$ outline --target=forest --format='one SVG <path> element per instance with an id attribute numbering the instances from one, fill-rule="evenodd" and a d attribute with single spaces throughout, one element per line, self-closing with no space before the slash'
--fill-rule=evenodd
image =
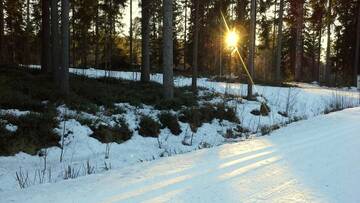
<path id="1" fill-rule="evenodd" d="M 360 0 L 0 0 L 0 203 L 83 202 L 277 202 L 360 202 L 359 188 L 360 110 Z"/>
<path id="2" fill-rule="evenodd" d="M 184 0 L 172 2 L 171 15 L 172 50 L 172 68 L 181 74 L 191 74 L 194 66 L 200 74 L 222 77 L 235 76 L 241 80 L 246 80 L 247 76 L 239 60 L 226 45 L 223 39 L 227 31 L 225 24 L 238 32 L 240 40 L 237 46 L 248 67 L 250 62 L 250 50 L 255 40 L 254 63 L 250 71 L 255 81 L 270 83 L 286 81 L 302 81 L 311 82 L 316 81 L 322 84 L 347 86 L 356 84 L 356 77 L 359 65 L 359 3 L 355 0 L 299 0 L 294 1 L 278 0 L 259 0 L 253 3 L 249 0 L 227 0 L 223 1 L 213 0 Z M 135 17 L 130 24 L 130 30 L 124 30 L 124 18 L 125 7 L 129 6 L 129 2 L 120 0 L 69 0 L 67 9 L 66 1 L 14 0 L 0 0 L 0 31 L 1 57 L 0 64 L 24 65 L 41 64 L 45 72 L 54 72 L 61 62 L 59 57 L 66 50 L 70 67 L 90 68 L 89 67 L 113 70 L 131 70 L 138 71 L 142 69 L 146 76 L 146 72 L 162 72 L 166 53 L 163 47 L 166 25 L 162 2 L 158 0 L 134 2 L 139 4 L 142 17 Z M 252 20 L 255 20 L 255 35 L 251 35 Z M 68 45 L 68 49 L 64 50 L 61 44 Z M 251 13 L 252 5 L 256 11 Z"/>

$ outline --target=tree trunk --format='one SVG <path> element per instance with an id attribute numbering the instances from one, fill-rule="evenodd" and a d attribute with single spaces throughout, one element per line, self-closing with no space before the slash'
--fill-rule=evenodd
<path id="1" fill-rule="evenodd" d="M 331 24 L 332 6 L 332 0 L 328 0 L 328 4 L 327 19 L 327 40 L 326 57 L 326 62 L 324 74 L 325 83 L 328 84 L 329 84 L 330 68 L 330 63 L 331 39 Z"/>
<path id="2" fill-rule="evenodd" d="M 97 0 L 96 6 L 96 10 L 95 25 L 95 40 L 96 38 L 95 45 L 95 67 L 98 68 L 99 66 L 99 38 L 100 40 L 99 31 L 99 0 Z"/>
<path id="3" fill-rule="evenodd" d="M 279 17 L 278 27 L 278 31 L 276 53 L 276 80 L 277 82 L 281 82 L 282 79 L 281 74 L 281 69 L 282 47 L 282 40 L 283 34 L 282 36 L 283 18 L 284 4 L 284 0 L 280 0 Z"/>
<path id="4" fill-rule="evenodd" d="M 61 0 L 62 8 L 61 16 L 62 32 L 62 47 L 61 52 L 62 50 L 61 57 L 61 63 L 60 84 L 60 91 L 63 96 L 67 97 L 69 93 L 69 75 L 68 70 L 69 72 L 69 32 L 69 13 L 70 9 L 69 4 L 69 0 Z"/>
<path id="5" fill-rule="evenodd" d="M 186 58 L 187 60 L 186 54 L 187 38 L 187 12 L 188 0 L 185 0 L 184 11 L 185 9 L 184 24 L 184 39 L 183 50 L 184 48 L 183 53 L 183 59 L 184 63 L 183 65 L 183 69 L 186 70 Z"/>
<path id="6" fill-rule="evenodd" d="M 319 23 L 318 38 L 318 47 L 317 62 L 317 66 L 316 68 L 317 72 L 316 74 L 317 80 L 320 84 L 320 73 L 321 57 L 321 49 L 322 33 L 322 16 Z"/>
<path id="7" fill-rule="evenodd" d="M 2 0 L 0 0 L 0 65 L 5 63 L 4 58 L 4 48 L 5 50 L 4 41 L 4 1 Z"/>
<path id="8" fill-rule="evenodd" d="M 132 70 L 133 66 L 133 18 L 132 11 L 133 13 L 132 9 L 133 10 L 132 6 L 133 6 L 132 4 L 132 0 L 130 0 L 130 25 L 129 36 L 130 48 L 129 46 L 130 50 L 130 66 Z"/>
<path id="9" fill-rule="evenodd" d="M 248 86 L 248 94 L 247 96 L 249 99 L 252 98 L 253 94 L 253 83 L 252 83 L 254 75 L 254 63 L 255 53 L 256 29 L 256 0 L 251 0 L 251 10 L 250 17 L 251 15 L 250 30 L 250 35 L 249 44 L 250 42 L 249 48 L 248 67 L 249 71 Z"/>
<path id="10" fill-rule="evenodd" d="M 299 0 L 296 4 L 296 35 L 295 44 L 296 42 L 295 49 L 295 79 L 296 81 L 300 81 L 302 78 L 302 69 L 303 49 L 303 35 L 302 35 L 304 24 L 304 7 L 303 9 L 304 4 L 304 0 Z"/>
<path id="11" fill-rule="evenodd" d="M 173 0 L 163 0 L 163 13 L 164 11 L 163 18 L 163 78 L 164 94 L 164 98 L 167 99 L 172 99 L 174 95 L 173 84 L 173 32 L 172 28 L 173 20 L 173 13 L 172 8 L 173 4 Z"/>
<path id="12" fill-rule="evenodd" d="M 142 28 L 141 26 L 142 32 L 142 61 L 141 80 L 142 82 L 146 82 L 150 81 L 150 30 L 150 5 L 151 1 L 149 0 L 142 0 L 142 16 L 141 20 Z"/>
<path id="13" fill-rule="evenodd" d="M 197 83 L 198 65 L 198 53 L 199 35 L 199 0 L 195 0 L 196 7 L 195 8 L 195 30 L 194 37 L 193 52 L 193 56 L 192 75 L 192 90 L 195 94 L 197 90 Z"/>
<path id="14" fill-rule="evenodd" d="M 59 34 L 59 23 L 58 4 L 58 0 L 51 0 L 51 63 L 53 74 L 54 80 L 58 85 L 59 83 L 59 75 L 60 71 L 59 60 L 59 41 L 60 43 Z"/>
<path id="15" fill-rule="evenodd" d="M 360 2 L 358 2 L 358 6 L 357 23 L 357 29 L 356 38 L 355 55 L 354 68 L 355 82 L 355 86 L 357 86 L 357 77 L 360 73 L 359 72 L 359 61 L 360 53 L 359 55 L 360 49 L 359 51 L 360 47 Z"/>
<path id="16" fill-rule="evenodd" d="M 42 0 L 42 17 L 41 38 L 41 47 L 42 45 L 41 52 L 41 63 L 42 71 L 46 73 L 50 73 L 51 71 L 51 59 L 50 52 L 51 54 L 50 37 L 50 0 Z"/>

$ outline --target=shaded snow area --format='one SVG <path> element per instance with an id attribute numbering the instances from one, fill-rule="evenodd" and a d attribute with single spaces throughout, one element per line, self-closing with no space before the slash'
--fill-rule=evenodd
<path id="1" fill-rule="evenodd" d="M 360 156 L 358 156 L 360 147 L 360 108 L 354 108 L 290 124 L 274 132 L 271 136 L 262 137 L 245 141 L 197 151 L 181 155 L 138 164 L 106 172 L 76 179 L 64 181 L 53 184 L 35 186 L 19 191 L 0 192 L 1 202 L 32 202 L 36 203 L 47 202 L 107 203 L 120 202 L 342 202 L 353 203 L 360 202 L 359 186 L 360 174 Z M 131 156 L 132 151 L 124 152 Z"/>
<path id="2" fill-rule="evenodd" d="M 199 92 L 199 97 L 206 98 L 199 101 L 199 105 L 212 104 L 225 104 L 236 109 L 240 124 L 216 119 L 199 127 L 196 132 L 192 134 L 189 124 L 180 122 L 181 133 L 177 137 L 166 128 L 161 130 L 159 138 L 143 137 L 139 135 L 140 116 L 146 115 L 158 121 L 159 110 L 147 105 L 133 106 L 124 102 L 114 105 L 124 111 L 111 115 L 101 110 L 95 114 L 75 111 L 63 106 L 57 107 L 60 124 L 55 130 L 60 137 L 64 137 L 59 144 L 63 149 L 63 161 L 59 162 L 62 151 L 58 146 L 42 150 L 42 156 L 32 156 L 21 152 L 14 156 L 0 157 L 0 202 L 48 202 L 52 201 L 67 202 L 117 202 L 122 201 L 137 202 L 141 200 L 164 201 L 193 201 L 198 202 L 243 200 L 252 202 L 259 200 L 306 200 L 337 201 L 349 196 L 349 200 L 359 200 L 359 197 L 349 193 L 356 187 L 351 181 L 359 180 L 360 169 L 354 166 L 347 168 L 357 157 L 355 151 L 359 152 L 359 129 L 359 108 L 316 118 L 313 117 L 335 110 L 359 106 L 359 92 L 353 89 L 336 89 L 320 87 L 315 84 L 295 84 L 300 87 L 287 88 L 283 87 L 255 86 L 258 95 L 255 101 L 249 101 L 237 96 L 246 95 L 247 85 L 235 83 L 231 84 L 211 81 L 205 78 L 199 78 L 198 85 L 207 89 Z M 120 144 L 115 143 L 105 144 L 90 136 L 93 132 L 84 120 L 101 123 L 107 126 L 116 126 L 119 119 L 126 122 L 133 134 L 130 140 Z M 131 80 L 139 80 L 140 74 L 127 72 L 106 71 L 91 69 L 85 70 L 71 69 L 72 73 L 94 77 L 106 76 Z M 0 115 L 12 115 L 17 117 L 35 112 L 14 110 L 0 110 Z M 252 111 L 261 109 L 261 103 L 266 103 L 270 111 L 268 116 L 253 116 Z M 191 84 L 191 78 L 175 77 L 175 86 L 186 86 Z M 1 119 L 8 132 L 16 132 L 17 126 Z M 274 132 L 271 138 L 250 139 L 266 134 L 280 127 L 284 127 Z M 229 130 L 236 131 L 242 129 L 241 135 L 234 138 L 228 135 Z M 152 74 L 152 81 L 162 82 L 162 74 Z M 159 159 L 192 151 L 197 152 L 168 159 Z M 293 124 L 289 127 L 285 127 L 289 123 L 303 119 L 311 120 Z M 26 189 L 20 192 L 20 181 Z M 56 183 L 53 185 L 35 186 L 46 183 Z M 356 171 L 358 176 L 348 179 Z M 223 145 L 209 150 L 198 150 Z M 179 117 L 180 111 L 171 111 Z M 87 178 L 81 176 L 97 174 Z M 65 179 L 77 180 L 61 182 Z M 335 185 L 333 181 L 338 181 L 340 185 Z M 225 143 L 240 142 L 234 145 Z M 14 197 L 19 192 L 19 198 Z M 325 171 L 321 174 L 322 166 Z M 230 93 L 230 97 L 223 96 Z"/>

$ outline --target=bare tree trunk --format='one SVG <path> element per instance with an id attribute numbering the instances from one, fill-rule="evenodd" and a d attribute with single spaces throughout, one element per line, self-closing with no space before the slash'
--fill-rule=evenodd
<path id="1" fill-rule="evenodd" d="M 296 4 L 296 35 L 295 44 L 296 42 L 295 49 L 295 79 L 296 81 L 300 81 L 302 78 L 302 69 L 303 49 L 303 35 L 302 35 L 304 24 L 304 7 L 303 9 L 304 4 L 304 0 L 299 0 Z"/>
<path id="2" fill-rule="evenodd" d="M 41 63 L 42 71 L 48 73 L 52 72 L 51 71 L 51 59 L 50 52 L 51 54 L 50 39 L 50 0 L 42 0 L 42 17 L 41 38 L 41 47 L 42 45 L 41 54 Z"/>
<path id="3" fill-rule="evenodd" d="M 249 44 L 250 42 L 249 49 L 248 66 L 250 77 L 249 75 L 248 82 L 248 92 L 247 96 L 249 99 L 252 98 L 253 94 L 253 88 L 252 79 L 250 79 L 254 77 L 254 63 L 255 53 L 256 29 L 256 0 L 251 0 L 251 11 L 250 16 L 251 14 L 250 31 L 250 37 Z"/>
<path id="4" fill-rule="evenodd" d="M 320 84 L 320 73 L 321 57 L 321 49 L 322 33 L 322 28 L 323 24 L 322 26 L 323 21 L 322 20 L 322 15 L 321 17 L 318 27 L 319 25 L 318 36 L 318 43 L 319 41 L 318 47 L 317 64 L 316 71 L 317 69 L 316 78 L 317 76 L 317 80 Z"/>
<path id="5" fill-rule="evenodd" d="M 4 39 L 4 0 L 0 0 L 0 65 L 5 63 L 4 56 L 4 48 L 5 50 L 4 42 L 5 44 Z"/>
<path id="6" fill-rule="evenodd" d="M 356 42 L 355 51 L 355 56 L 354 67 L 355 83 L 356 87 L 357 85 L 357 76 L 360 75 L 359 70 L 359 61 L 360 53 L 359 55 L 360 49 L 359 51 L 360 47 L 360 2 L 358 2 L 358 7 L 357 24 Z"/>
<path id="7" fill-rule="evenodd" d="M 195 30 L 194 37 L 193 52 L 193 56 L 192 75 L 192 90 L 195 94 L 197 90 L 197 84 L 198 66 L 198 53 L 199 35 L 199 0 L 195 0 L 195 5 L 196 3 L 195 10 Z"/>
<path id="8" fill-rule="evenodd" d="M 99 0 L 97 0 L 96 6 L 96 10 L 95 25 L 95 39 L 96 37 L 95 46 L 95 67 L 99 68 L 99 41 L 98 43 L 99 39 Z"/>
<path id="9" fill-rule="evenodd" d="M 173 0 L 163 0 L 163 10 L 164 14 L 163 19 L 163 78 L 164 94 L 164 98 L 167 99 L 172 99 L 174 95 L 173 84 L 173 32 L 172 28 L 173 24 Z"/>
<path id="10" fill-rule="evenodd" d="M 132 11 L 133 13 L 132 9 L 133 10 L 132 0 L 130 0 L 130 25 L 129 36 L 130 48 L 129 46 L 130 50 L 130 67 L 133 68 L 133 18 Z"/>
<path id="11" fill-rule="evenodd" d="M 187 37 L 187 12 L 188 0 L 185 0 L 184 11 L 185 9 L 184 24 L 184 37 L 183 58 L 184 63 L 183 65 L 183 69 L 186 70 L 186 59 L 187 59 L 186 55 L 187 51 L 186 53 Z"/>
<path id="12" fill-rule="evenodd" d="M 69 68 L 69 17 L 69 10 L 70 12 L 69 0 L 61 0 L 62 10 L 61 14 L 62 30 L 62 44 L 61 63 L 60 84 L 60 91 L 63 96 L 67 97 L 69 93 L 69 72 L 68 74 Z"/>
<path id="13" fill-rule="evenodd" d="M 141 80 L 142 82 L 146 82 L 150 81 L 150 31 L 151 33 L 150 26 L 150 7 L 151 1 L 149 0 L 142 0 L 142 16 L 141 20 L 142 28 L 142 61 Z"/>
<path id="14" fill-rule="evenodd" d="M 284 4 L 284 0 L 280 0 L 279 17 L 278 28 L 278 32 L 276 48 L 276 80 L 277 82 L 281 82 L 282 79 L 281 74 L 281 63 L 282 53 L 281 55 L 282 49 L 282 40 L 283 34 L 282 36 L 283 18 Z"/>
<path id="15" fill-rule="evenodd" d="M 114 16 L 113 12 L 109 12 L 111 13 L 109 16 L 109 48 L 108 46 L 109 50 L 109 56 L 108 54 L 109 60 L 109 70 L 111 70 L 113 67 L 112 61 L 113 49 L 113 34 Z M 109 3 L 110 6 L 110 9 L 112 9 L 113 5 L 113 0 L 111 0 L 109 1 L 110 5 Z M 131 28 L 130 28 L 131 30 L 133 29 Z M 110 71 L 109 72 L 110 75 Z M 132 50 L 131 51 L 132 53 Z"/>
<path id="16" fill-rule="evenodd" d="M 72 45 L 72 66 L 76 67 L 77 66 L 76 57 L 76 44 L 73 39 L 72 41 L 73 41 L 71 47 Z M 72 38 L 74 38 L 75 34 L 76 36 L 75 29 L 75 19 L 73 16 L 71 20 L 72 34 Z M 74 17 L 75 13 L 75 4 L 73 4 L 71 6 L 72 14 Z"/>
<path id="17" fill-rule="evenodd" d="M 330 20 L 332 13 L 332 0 L 328 0 L 328 4 L 327 19 L 327 40 L 326 57 L 326 62 L 324 74 L 324 79 L 326 84 L 329 84 L 330 68 L 330 63 L 331 39 L 331 18 Z"/>
<path id="18" fill-rule="evenodd" d="M 58 0 L 51 0 L 51 46 L 52 44 L 51 51 L 51 58 L 53 75 L 55 83 L 59 84 L 59 74 L 60 72 L 59 67 L 60 69 L 59 62 L 59 41 L 60 43 L 59 34 L 59 21 Z"/>

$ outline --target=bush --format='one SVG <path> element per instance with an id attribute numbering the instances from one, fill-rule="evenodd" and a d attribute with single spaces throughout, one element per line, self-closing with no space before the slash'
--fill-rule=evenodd
<path id="1" fill-rule="evenodd" d="M 181 116 L 179 117 L 179 121 L 189 123 L 190 127 L 193 132 L 196 132 L 197 128 L 201 127 L 204 123 L 208 123 L 215 119 L 219 119 L 221 121 L 226 120 L 230 122 L 238 123 L 240 122 L 237 116 L 236 117 L 236 112 L 235 108 L 228 107 L 223 104 L 211 105 L 213 104 L 205 104 L 204 106 L 198 107 L 194 107 L 186 109 L 181 112 Z"/>
<path id="2" fill-rule="evenodd" d="M 256 116 L 268 116 L 271 111 L 269 106 L 267 104 L 263 103 L 261 103 L 260 110 L 256 109 L 252 110 L 251 113 L 252 114 Z"/>
<path id="3" fill-rule="evenodd" d="M 260 130 L 261 130 L 261 134 L 264 136 L 269 134 L 273 131 L 278 129 L 281 127 L 278 125 L 273 125 L 271 126 L 262 126 Z"/>
<path id="4" fill-rule="evenodd" d="M 10 156 L 15 154 L 21 151 L 28 154 L 32 155 L 36 155 L 40 149 L 56 146 L 59 146 L 60 137 L 55 133 L 53 129 L 57 127 L 59 123 L 56 119 L 56 113 L 53 111 L 49 111 L 45 113 L 32 113 L 18 117 L 19 118 L 9 115 L 2 116 L 2 120 L 6 120 L 10 123 L 18 127 L 17 131 L 13 133 L 9 136 L 2 137 L 0 140 L 0 155 Z"/>
<path id="5" fill-rule="evenodd" d="M 178 120 L 176 116 L 168 112 L 164 113 L 162 113 L 159 115 L 159 119 L 162 125 L 162 128 L 166 128 L 166 127 L 170 130 L 172 134 L 177 135 L 179 135 L 182 131 L 178 122 Z"/>
<path id="6" fill-rule="evenodd" d="M 103 143 L 110 143 L 114 142 L 120 144 L 132 138 L 133 133 L 129 128 L 125 121 L 121 120 L 120 120 L 118 125 L 114 127 L 102 125 L 100 125 L 97 127 L 91 127 L 93 134 L 90 136 L 98 140 Z"/>
<path id="7" fill-rule="evenodd" d="M 144 137 L 158 137 L 160 133 L 160 124 L 150 117 L 146 116 L 142 116 L 140 121 L 139 128 L 139 134 Z"/>

